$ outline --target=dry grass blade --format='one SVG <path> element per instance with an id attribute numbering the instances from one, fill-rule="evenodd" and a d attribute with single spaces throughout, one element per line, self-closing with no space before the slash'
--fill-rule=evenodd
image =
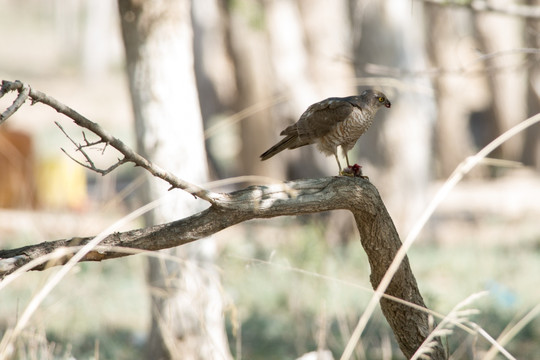
<path id="1" fill-rule="evenodd" d="M 286 95 L 280 95 L 282 96 L 277 96 L 268 100 L 264 100 L 248 107 L 230 116 L 216 124 L 207 129 L 204 133 L 205 139 L 209 139 L 221 131 L 225 128 L 245 119 L 246 118 L 253 115 L 258 112 L 266 109 L 285 101 L 290 96 Z"/>
<path id="2" fill-rule="evenodd" d="M 326 281 L 358 289 L 364 292 L 372 293 L 375 291 L 368 286 L 360 285 L 354 282 L 348 281 L 299 268 L 293 267 L 289 265 L 281 264 L 274 262 L 260 259 L 243 257 L 241 256 L 230 256 L 233 258 L 247 262 L 248 264 L 255 263 L 273 267 L 287 270 Z M 434 318 L 443 319 L 446 317 L 445 315 L 399 298 L 387 294 L 383 294 L 384 298 L 403 304 L 412 308 L 426 313 Z M 470 334 L 474 334 L 476 331 L 464 324 L 458 322 L 454 322 L 453 325 Z"/>
<path id="3" fill-rule="evenodd" d="M 398 269 L 406 254 L 429 219 L 443 200 L 455 186 L 469 172 L 495 149 L 506 141 L 522 131 L 535 124 L 540 122 L 540 114 L 536 114 L 535 116 L 531 117 L 508 130 L 488 144 L 475 155 L 467 158 L 460 163 L 435 196 L 413 227 L 383 278 L 360 319 L 342 355 L 341 360 L 349 359 L 355 346 L 373 313 L 380 299 L 389 285 L 392 278 Z"/>
<path id="4" fill-rule="evenodd" d="M 540 303 L 532 309 L 519 321 L 507 331 L 505 330 L 489 350 L 486 354 L 483 359 L 488 360 L 494 359 L 497 353 L 501 351 L 500 347 L 505 346 L 518 333 L 528 324 L 535 318 L 540 315 Z"/>
<path id="5" fill-rule="evenodd" d="M 420 358 L 424 358 L 433 351 L 433 348 L 436 344 L 434 340 L 437 337 L 447 336 L 451 334 L 455 325 L 459 323 L 467 322 L 469 316 L 478 313 L 478 311 L 469 309 L 463 310 L 464 307 L 481 297 L 487 295 L 487 292 L 479 292 L 471 295 L 454 307 L 443 319 L 429 335 L 411 358 L 411 360 L 415 360 Z"/>
<path id="6" fill-rule="evenodd" d="M 476 324 L 472 323 L 471 326 L 475 327 L 476 331 L 487 340 L 494 346 L 496 347 L 498 351 L 502 354 L 508 359 L 512 360 L 516 360 L 507 350 L 492 337 L 482 328 Z"/>
<path id="7" fill-rule="evenodd" d="M 155 208 L 162 200 L 158 199 L 140 208 L 125 216 L 107 228 L 79 250 L 60 270 L 51 277 L 41 289 L 32 299 L 18 320 L 14 328 L 6 331 L 0 343 L 0 359 L 8 358 L 10 353 L 13 348 L 13 343 L 17 337 L 25 327 L 32 316 L 38 307 L 46 297 L 60 282 L 77 263 L 89 252 L 93 249 L 107 236 L 126 224 L 147 212 Z"/>

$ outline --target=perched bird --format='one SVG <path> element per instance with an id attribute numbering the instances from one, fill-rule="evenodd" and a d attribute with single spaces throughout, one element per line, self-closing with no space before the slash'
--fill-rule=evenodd
<path id="1" fill-rule="evenodd" d="M 280 134 L 286 137 L 259 156 L 262 161 L 266 160 L 286 149 L 294 149 L 305 145 L 316 144 L 317 148 L 327 156 L 334 155 L 338 165 L 340 175 L 348 175 L 349 171 L 343 171 L 337 153 L 338 146 L 340 146 L 347 162 L 348 170 L 352 168 L 348 158 L 348 151 L 352 149 L 361 135 L 365 133 L 371 124 L 378 109 L 383 106 L 390 108 L 392 104 L 382 92 L 374 90 L 365 90 L 360 96 L 338 97 L 331 97 L 309 106 L 296 123 L 283 130 Z"/>

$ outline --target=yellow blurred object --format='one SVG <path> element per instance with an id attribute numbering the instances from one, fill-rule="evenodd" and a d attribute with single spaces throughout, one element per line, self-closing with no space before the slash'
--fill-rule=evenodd
<path id="1" fill-rule="evenodd" d="M 37 202 L 39 207 L 49 209 L 62 209 L 81 210 L 86 206 L 88 198 L 87 189 L 87 181 L 84 168 L 65 156 L 55 156 L 55 157 L 43 159 L 38 162 L 36 172 L 36 182 Z"/>

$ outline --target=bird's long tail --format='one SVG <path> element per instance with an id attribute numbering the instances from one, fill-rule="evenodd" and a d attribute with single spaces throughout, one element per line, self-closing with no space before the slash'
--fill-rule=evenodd
<path id="1" fill-rule="evenodd" d="M 289 135 L 273 146 L 262 154 L 260 156 L 261 160 L 263 161 L 268 159 L 272 157 L 282 151 L 289 148 L 294 147 L 295 147 L 296 143 L 296 136 L 290 135 Z"/>

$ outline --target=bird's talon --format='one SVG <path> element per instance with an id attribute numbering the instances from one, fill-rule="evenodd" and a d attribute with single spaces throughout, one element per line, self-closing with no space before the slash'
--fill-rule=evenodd
<path id="1" fill-rule="evenodd" d="M 354 166 L 349 166 L 345 169 L 340 172 L 340 175 L 344 176 L 357 177 L 358 177 L 369 180 L 369 178 L 368 177 L 363 175 L 362 170 L 362 166 L 361 166 L 357 164 L 352 165 Z"/>
<path id="2" fill-rule="evenodd" d="M 340 171 L 339 175 L 342 176 L 354 177 L 356 175 L 353 172 L 349 171 L 346 170 L 348 169 Z"/>

